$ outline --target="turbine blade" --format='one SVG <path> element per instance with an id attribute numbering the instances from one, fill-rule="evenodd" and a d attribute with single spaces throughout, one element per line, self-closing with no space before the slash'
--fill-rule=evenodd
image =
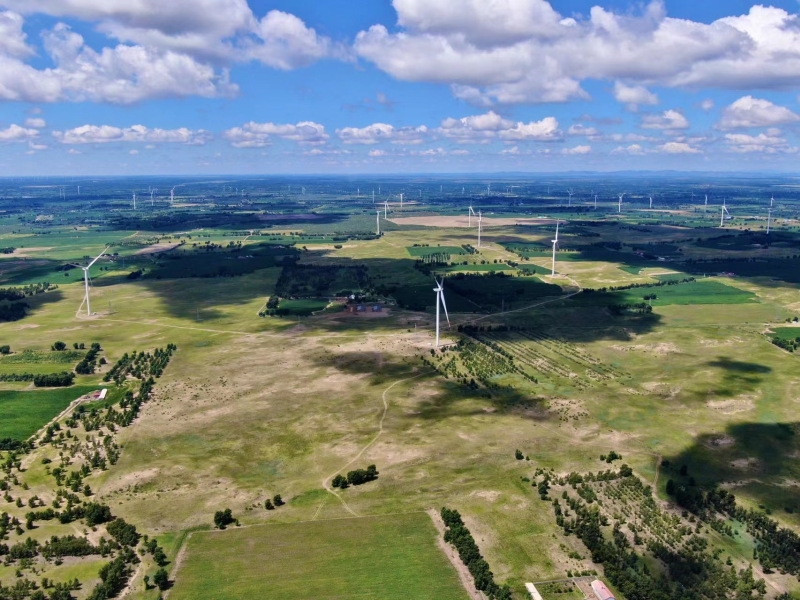
<path id="1" fill-rule="evenodd" d="M 91 261 L 87 267 L 88 269 L 108 251 L 108 247 L 106 247 L 95 259 Z"/>
<path id="2" fill-rule="evenodd" d="M 439 288 L 441 289 L 439 296 L 440 295 L 442 306 L 444 310 L 448 325 L 448 327 L 450 327 L 450 323 L 444 295 L 443 288 Z"/>

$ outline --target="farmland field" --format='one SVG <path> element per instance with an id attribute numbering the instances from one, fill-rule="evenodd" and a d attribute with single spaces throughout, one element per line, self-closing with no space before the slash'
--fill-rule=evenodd
<path id="1" fill-rule="evenodd" d="M 26 439 L 62 411 L 74 400 L 87 393 L 98 390 L 97 386 L 73 386 L 60 389 L 32 390 L 20 391 L 0 390 L 0 439 L 9 438 L 22 441 Z"/>
<path id="2" fill-rule="evenodd" d="M 457 574 L 437 545 L 435 529 L 427 513 L 263 526 L 192 535 L 187 545 L 187 555 L 176 586 L 169 595 L 176 600 L 202 598 L 248 599 L 256 597 L 276 600 L 335 599 L 343 596 L 379 600 L 404 600 L 409 598 L 433 600 L 467 600 L 467 596 L 461 587 Z"/>

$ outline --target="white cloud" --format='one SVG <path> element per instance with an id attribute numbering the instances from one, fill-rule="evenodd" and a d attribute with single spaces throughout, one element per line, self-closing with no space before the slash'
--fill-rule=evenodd
<path id="1" fill-rule="evenodd" d="M 704 99 L 699 105 L 701 109 L 707 112 L 711 110 L 715 107 L 715 103 L 712 99 L 708 98 L 710 99 Z"/>
<path id="2" fill-rule="evenodd" d="M 35 128 L 40 129 L 46 127 L 46 121 L 41 118 L 29 118 L 25 120 L 25 126 L 31 128 Z"/>
<path id="3" fill-rule="evenodd" d="M 8 128 L 0 130 L 0 143 L 24 142 L 34 140 L 39 136 L 39 132 L 35 129 L 25 128 L 15 124 L 11 124 Z"/>
<path id="4" fill-rule="evenodd" d="M 572 148 L 566 148 L 561 151 L 562 154 L 569 155 L 585 155 L 591 153 L 591 146 L 585 145 L 580 145 Z"/>
<path id="5" fill-rule="evenodd" d="M 314 29 L 307 27 L 303 21 L 294 15 L 273 9 L 259 22 L 255 29 L 259 39 L 258 43 L 247 45 L 247 56 L 257 60 L 268 66 L 284 70 L 290 70 L 307 66 L 331 53 L 332 44 L 329 38 L 318 35 Z"/>
<path id="6" fill-rule="evenodd" d="M 786 138 L 780 137 L 780 130 L 771 129 L 766 133 L 761 133 L 756 136 L 744 134 L 726 134 L 725 139 L 731 150 L 737 153 L 758 153 L 775 154 L 782 153 L 793 154 L 798 152 L 798 148 L 792 146 L 787 142 Z"/>
<path id="7" fill-rule="evenodd" d="M 369 152 L 369 156 L 372 157 L 382 157 L 387 155 L 386 151 L 379 149 L 374 149 Z"/>
<path id="8" fill-rule="evenodd" d="M 499 153 L 502 155 L 519 155 L 520 153 L 518 146 L 512 146 L 514 147 L 504 149 Z"/>
<path id="9" fill-rule="evenodd" d="M 31 141 L 28 142 L 28 145 L 31 150 L 45 150 L 49 147 L 45 144 L 38 144 L 31 140 Z"/>
<path id="10" fill-rule="evenodd" d="M 726 130 L 757 127 L 769 127 L 778 125 L 794 123 L 800 121 L 800 116 L 786 107 L 776 105 L 766 100 L 754 98 L 748 95 L 737 100 L 723 110 L 722 117 L 718 125 L 719 129 Z"/>
<path id="11" fill-rule="evenodd" d="M 568 134 L 570 135 L 591 137 L 599 135 L 599 131 L 593 127 L 587 127 L 580 123 L 571 126 L 568 130 Z"/>
<path id="12" fill-rule="evenodd" d="M 616 100 L 621 103 L 627 105 L 628 109 L 632 111 L 637 110 L 639 105 L 656 105 L 659 101 L 657 96 L 642 86 L 628 86 L 618 81 L 614 84 L 613 94 Z"/>
<path id="13" fill-rule="evenodd" d="M 386 141 L 400 145 L 417 145 L 424 142 L 428 133 L 427 126 L 397 128 L 392 125 L 384 123 L 374 123 L 363 128 L 347 127 L 335 130 L 338 136 L 344 144 L 358 144 L 371 145 Z"/>
<path id="14" fill-rule="evenodd" d="M 0 12 L 0 54 L 13 57 L 25 57 L 33 55 L 34 51 L 27 43 L 27 36 L 23 31 L 23 17 L 17 13 L 9 11 Z"/>
<path id="15" fill-rule="evenodd" d="M 459 143 L 487 143 L 498 138 L 504 141 L 556 141 L 563 138 L 563 134 L 559 128 L 559 122 L 553 117 L 546 117 L 540 121 L 526 123 L 513 121 L 503 118 L 492 111 L 482 114 L 457 119 L 453 118 L 445 118 L 435 133 Z"/>
<path id="16" fill-rule="evenodd" d="M 611 154 L 618 155 L 623 154 L 625 155 L 640 156 L 645 154 L 645 152 L 641 145 L 637 144 L 632 144 L 626 147 L 620 146 L 611 151 Z"/>
<path id="17" fill-rule="evenodd" d="M 354 47 L 357 54 L 398 79 L 449 84 L 457 96 L 481 106 L 493 102 L 561 102 L 589 96 L 580 85 L 585 80 L 625 81 L 626 88 L 618 88 L 622 97 L 630 85 L 636 100 L 654 101 L 643 86 L 793 89 L 800 83 L 800 16 L 779 8 L 754 5 L 747 14 L 705 23 L 668 17 L 663 0 L 652 0 L 638 15 L 618 14 L 595 5 L 586 16 L 563 18 L 546 0 L 461 0 L 456 9 L 451 0 L 394 0 L 401 31 L 393 32 L 379 24 L 357 34 Z"/>
<path id="18" fill-rule="evenodd" d="M 211 134 L 204 130 L 192 130 L 185 128 L 166 130 L 157 128 L 150 129 L 142 125 L 136 125 L 126 128 L 104 125 L 100 126 L 92 125 L 85 125 L 65 131 L 54 131 L 53 135 L 59 143 L 72 145 L 123 142 L 177 143 L 189 145 L 203 145 L 211 140 Z"/>
<path id="19" fill-rule="evenodd" d="M 68 150 L 68 154 L 73 155 L 80 155 L 83 153 L 73 148 L 71 148 Z"/>
<path id="20" fill-rule="evenodd" d="M 130 155 L 138 155 L 139 153 L 139 151 L 135 149 L 131 150 L 129 152 Z"/>
<path id="21" fill-rule="evenodd" d="M 647 115 L 643 115 L 641 125 L 642 129 L 669 130 L 681 130 L 689 128 L 689 123 L 685 116 L 676 110 L 668 110 L 659 114 Z"/>
<path id="22" fill-rule="evenodd" d="M 668 154 L 699 154 L 701 151 L 683 142 L 670 142 L 657 146 L 657 151 Z"/>
<path id="23" fill-rule="evenodd" d="M 294 124 L 257 123 L 251 121 L 242 126 L 229 129 L 223 132 L 222 137 L 228 140 L 232 146 L 239 148 L 259 148 L 271 145 L 271 136 L 297 142 L 303 145 L 324 145 L 329 137 L 325 130 L 324 126 L 311 121 L 305 121 Z"/>

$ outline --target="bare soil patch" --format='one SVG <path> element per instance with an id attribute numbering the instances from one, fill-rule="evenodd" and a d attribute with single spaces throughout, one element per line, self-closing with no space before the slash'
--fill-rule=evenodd
<path id="1" fill-rule="evenodd" d="M 177 247 L 181 244 L 177 242 L 175 243 L 169 243 L 163 244 L 157 243 L 141 249 L 135 252 L 136 255 L 148 255 L 160 253 L 168 251 Z"/>

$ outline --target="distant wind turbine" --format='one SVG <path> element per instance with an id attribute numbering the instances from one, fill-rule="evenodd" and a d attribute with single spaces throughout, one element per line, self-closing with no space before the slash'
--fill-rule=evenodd
<path id="1" fill-rule="evenodd" d="M 723 227 L 726 213 L 727 213 L 730 218 L 730 214 L 728 210 L 724 199 L 721 209 L 721 214 L 720 227 Z"/>
<path id="2" fill-rule="evenodd" d="M 471 227 L 471 216 L 476 214 L 474 210 L 473 209 L 472 205 L 470 205 L 468 211 L 468 226 Z"/>
<path id="3" fill-rule="evenodd" d="M 653 196 L 651 195 L 649 195 L 649 208 L 652 209 L 653 207 Z"/>
<path id="4" fill-rule="evenodd" d="M 555 272 L 556 258 L 556 254 L 558 242 L 559 224 L 557 220 L 557 227 L 556 232 L 555 239 L 552 240 L 553 247 L 552 262 L 552 271 L 551 275 L 555 277 L 556 271 Z"/>
<path id="5" fill-rule="evenodd" d="M 568 206 L 571 206 L 571 199 L 574 193 L 573 189 L 571 188 L 567 190 L 567 192 L 569 196 L 568 202 Z"/>
<path id="6" fill-rule="evenodd" d="M 771 226 L 771 218 L 772 208 L 769 208 L 768 211 L 768 220 L 767 230 L 766 232 L 768 236 L 770 234 Z"/>
<path id="7" fill-rule="evenodd" d="M 482 223 L 482 212 L 478 210 L 478 248 L 482 247 L 481 246 Z"/>
<path id="8" fill-rule="evenodd" d="M 137 193 L 133 192 L 133 209 L 136 210 L 136 194 Z"/>
<path id="9" fill-rule="evenodd" d="M 625 194 L 623 192 L 622 194 L 618 194 L 619 200 L 618 209 L 618 213 L 621 214 L 622 201 Z"/>

